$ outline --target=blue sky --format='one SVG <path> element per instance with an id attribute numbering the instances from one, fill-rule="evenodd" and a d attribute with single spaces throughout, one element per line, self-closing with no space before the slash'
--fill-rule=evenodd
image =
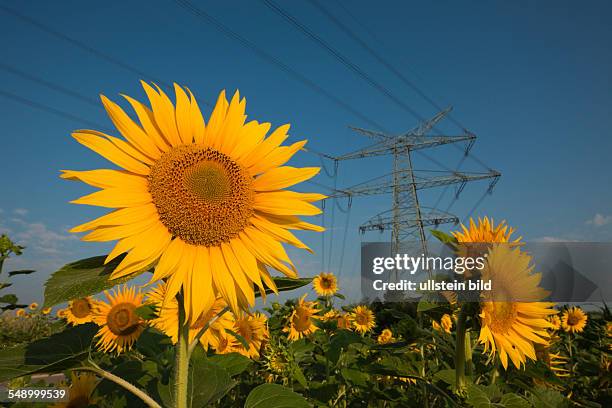
<path id="1" fill-rule="evenodd" d="M 612 239 L 611 168 L 612 47 L 611 4 L 605 1 L 425 2 L 355 2 L 325 2 L 327 8 L 439 104 L 454 106 L 453 116 L 479 137 L 473 152 L 489 166 L 504 173 L 492 196 L 486 198 L 474 214 L 507 219 L 527 239 L 549 239 L 605 241 Z M 309 139 L 312 148 L 335 156 L 367 145 L 367 141 L 349 130 L 347 125 L 370 126 L 257 56 L 170 0 L 109 4 L 74 1 L 1 3 L 146 74 L 141 76 L 49 34 L 0 9 L 0 41 L 3 54 L 0 64 L 0 104 L 2 123 L 0 170 L 3 180 L 0 196 L 0 228 L 29 247 L 25 255 L 11 266 L 39 268 L 39 274 L 16 286 L 24 300 L 41 300 L 40 285 L 50 272 L 70 260 L 106 252 L 110 246 L 79 242 L 67 229 L 103 212 L 99 209 L 70 205 L 68 201 L 91 191 L 81 185 L 58 179 L 59 169 L 91 169 L 108 166 L 105 161 L 76 143 L 68 134 L 73 130 L 87 126 L 77 120 L 56 116 L 5 96 L 12 94 L 110 128 L 110 122 L 95 101 L 101 92 L 117 101 L 119 92 L 143 98 L 138 79 L 153 79 L 190 86 L 202 104 L 213 101 L 220 89 L 239 90 L 247 99 L 248 117 L 277 124 L 292 123 L 292 140 Z M 418 121 L 370 86 L 259 1 L 199 2 L 195 4 L 270 54 L 394 133 L 415 127 Z M 423 116 L 435 115 L 435 109 L 383 67 L 308 2 L 281 2 L 282 7 Z M 390 207 L 389 196 L 353 200 L 341 273 L 344 278 L 356 273 L 360 240 L 379 239 L 377 235 L 360 237 L 356 228 L 371 216 Z M 345 187 L 391 171 L 391 164 L 386 158 L 340 163 L 337 184 Z M 335 211 L 333 235 L 327 232 L 326 252 L 334 251 L 326 267 L 338 273 L 346 216 Z M 321 237 L 311 235 L 304 237 L 317 253 L 313 256 L 292 251 L 305 276 L 321 271 Z M 468 186 L 451 210 L 463 219 L 488 186 L 483 182 Z M 461 159 L 458 149 L 443 147 L 426 152 L 453 169 Z M 25 74 L 78 93 L 77 98 L 26 79 Z M 317 157 L 302 153 L 295 165 L 318 165 Z M 414 166 L 420 169 L 440 169 L 417 155 Z M 422 200 L 430 205 L 438 198 L 440 190 L 424 192 Z M 474 160 L 466 160 L 463 170 L 483 171 Z M 449 134 L 457 134 L 458 128 L 449 122 L 439 128 Z M 334 181 L 322 174 L 316 181 L 330 186 Z M 449 191 L 440 207 L 444 210 L 451 196 Z M 325 223 L 331 228 L 330 204 Z"/>

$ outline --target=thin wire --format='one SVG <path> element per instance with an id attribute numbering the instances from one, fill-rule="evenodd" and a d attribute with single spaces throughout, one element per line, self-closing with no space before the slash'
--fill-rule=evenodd
<path id="1" fill-rule="evenodd" d="M 53 90 L 77 99 L 98 108 L 101 108 L 100 102 L 95 99 L 85 96 L 67 88 L 48 81 L 44 79 L 28 73 L 16 67 L 0 62 L 0 69 L 15 75 Z"/>
<path id="2" fill-rule="evenodd" d="M 402 82 L 413 90 L 438 111 L 442 111 L 444 108 L 430 97 L 412 81 L 411 81 L 388 61 L 349 28 L 336 17 L 318 0 L 308 0 L 311 4 L 327 17 L 332 23 L 357 43 L 382 65 L 397 77 Z M 446 116 L 461 129 L 465 129 L 466 128 L 449 114 Z"/>
<path id="3" fill-rule="evenodd" d="M 102 129 L 107 130 L 108 128 L 93 121 L 87 120 L 67 112 L 51 107 L 47 105 L 36 102 L 5 90 L 0 90 L 0 95 L 8 99 L 39 110 L 73 121 L 76 121 L 97 129 Z"/>
<path id="4" fill-rule="evenodd" d="M 187 0 L 174 0 L 177 4 L 193 14 L 197 17 L 212 25 L 218 30 L 230 38 L 237 41 L 244 47 L 249 49 L 262 59 L 268 63 L 276 66 L 286 73 L 295 80 L 300 82 L 331 101 L 338 106 L 369 124 L 381 129 L 381 125 L 366 116 L 307 77 L 296 71 L 254 43 L 237 33 L 206 12 Z"/>
<path id="5" fill-rule="evenodd" d="M 341 63 L 354 72 L 366 82 L 385 96 L 399 107 L 412 115 L 420 121 L 425 121 L 425 118 L 419 114 L 413 109 L 402 101 L 387 88 L 375 80 L 357 65 L 326 42 L 294 17 L 271 0 L 261 0 L 265 5 L 282 17 L 310 38 L 329 53 Z"/>
<path id="6" fill-rule="evenodd" d="M 142 79 L 146 78 L 168 89 L 172 89 L 171 85 L 146 73 L 130 64 L 124 62 L 117 58 L 103 52 L 83 42 L 61 32 L 41 22 L 23 14 L 14 9 L 8 7 L 4 5 L 0 5 L 0 10 L 1 10 L 39 29 L 56 38 L 71 44 L 76 47 L 97 57 L 137 75 Z M 211 105 L 207 102 L 203 101 L 204 104 Z"/>

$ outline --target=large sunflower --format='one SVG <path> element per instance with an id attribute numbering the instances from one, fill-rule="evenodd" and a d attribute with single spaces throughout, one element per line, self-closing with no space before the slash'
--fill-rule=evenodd
<path id="1" fill-rule="evenodd" d="M 573 306 L 566 309 L 563 313 L 561 319 L 561 326 L 565 332 L 578 333 L 583 331 L 586 325 L 588 317 L 581 308 Z"/>
<path id="2" fill-rule="evenodd" d="M 288 339 L 291 340 L 298 340 L 309 335 L 319 329 L 314 323 L 314 319 L 321 319 L 318 315 L 319 311 L 315 302 L 305 301 L 306 293 L 299 300 L 298 304 L 294 308 L 289 320 L 289 325 L 282 330 L 285 332 L 289 332 Z"/>
<path id="3" fill-rule="evenodd" d="M 94 311 L 98 304 L 98 302 L 92 297 L 87 297 L 83 298 L 80 298 L 69 301 L 68 306 L 64 311 L 64 316 L 70 324 L 77 325 L 87 323 L 92 321 Z"/>
<path id="4" fill-rule="evenodd" d="M 134 287 L 129 288 L 125 285 L 116 289 L 115 291 L 104 291 L 109 303 L 100 301 L 94 312 L 93 320 L 100 328 L 95 336 L 99 338 L 97 345 L 102 351 L 120 353 L 131 348 L 142 332 L 145 327 L 145 322 L 136 314 L 136 309 L 142 306 L 143 294 L 136 291 Z"/>
<path id="5" fill-rule="evenodd" d="M 158 317 L 150 321 L 151 325 L 155 327 L 170 337 L 173 343 L 178 342 L 178 320 L 179 316 L 178 307 L 178 302 L 175 298 L 170 300 L 162 307 L 165 296 L 167 284 L 163 282 L 147 293 L 148 301 L 157 308 L 158 313 Z M 234 321 L 230 313 L 225 313 L 211 323 L 200 339 L 200 344 L 206 349 L 212 344 L 217 344 L 219 333 L 232 328 Z M 215 301 L 209 310 L 191 323 L 189 333 L 189 341 L 192 342 L 200 330 L 224 309 L 227 305 L 223 299 L 219 297 Z"/>
<path id="6" fill-rule="evenodd" d="M 368 307 L 363 305 L 359 305 L 351 312 L 352 322 L 355 330 L 363 334 L 372 330 L 375 326 L 375 317 L 373 312 Z"/>
<path id="7" fill-rule="evenodd" d="M 337 279 L 333 273 L 329 273 L 321 272 L 319 275 L 315 276 L 312 282 L 314 290 L 318 295 L 323 296 L 331 296 L 335 294 L 338 290 Z"/>
<path id="8" fill-rule="evenodd" d="M 552 308 L 556 304 L 541 301 L 548 293 L 539 286 L 542 274 L 532 273 L 534 267 L 530 265 L 531 257 L 520 250 L 503 244 L 494 246 L 489 250 L 487 261 L 481 277 L 485 281 L 491 280 L 492 290 L 481 293 L 481 328 L 479 340 L 484 346 L 484 351 L 493 356 L 498 352 L 503 367 L 508 368 L 508 356 L 518 369 L 525 363 L 527 357 L 535 361 L 534 343 L 548 345 L 549 334 L 545 329 L 554 327 L 547 319 L 558 312 Z"/>
<path id="9" fill-rule="evenodd" d="M 255 303 L 254 284 L 263 294 L 266 286 L 277 291 L 267 266 L 295 278 L 297 273 L 281 242 L 309 250 L 290 230 L 323 231 L 321 227 L 301 221 L 297 216 L 319 214 L 321 210 L 311 203 L 325 198 L 320 194 L 298 193 L 284 189 L 311 178 L 319 172 L 319 168 L 296 168 L 283 165 L 307 143 L 302 141 L 286 146 L 281 145 L 287 138 L 288 125 L 281 126 L 266 137 L 271 124 L 252 121 L 245 124 L 245 101 L 236 93 L 229 103 L 222 91 L 206 125 L 194 95 L 175 84 L 176 104 L 159 88 L 142 83 L 152 108 L 126 95 L 141 124 L 134 122 L 117 104 L 102 96 L 102 102 L 114 124 L 125 139 L 116 138 L 94 130 L 79 130 L 72 134 L 76 140 L 123 169 L 119 170 L 63 171 L 62 178 L 82 181 L 102 189 L 72 202 L 116 209 L 106 215 L 74 228 L 72 232 L 92 231 L 82 238 L 87 241 L 119 241 L 105 260 L 110 261 L 123 253 L 128 252 L 110 276 L 115 279 L 156 265 L 152 281 L 167 279 L 166 302 L 184 289 L 186 314 L 192 322 L 211 308 L 218 294 L 222 296 L 236 314 Z"/>

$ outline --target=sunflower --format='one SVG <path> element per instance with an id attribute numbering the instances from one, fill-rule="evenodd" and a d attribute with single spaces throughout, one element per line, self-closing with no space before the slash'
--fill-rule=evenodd
<path id="1" fill-rule="evenodd" d="M 507 225 L 505 220 L 501 222 L 496 226 L 492 218 L 485 217 L 483 218 L 478 218 L 478 223 L 477 225 L 471 217 L 469 228 L 462 224 L 461 225 L 462 230 L 450 233 L 461 243 L 518 243 L 521 239 L 521 237 L 515 239 L 511 242 L 511 236 L 515 230 Z"/>
<path id="2" fill-rule="evenodd" d="M 167 284 L 161 283 L 147 294 L 147 299 L 158 311 L 158 317 L 150 321 L 151 325 L 164 333 L 171 338 L 173 343 L 178 342 L 178 302 L 175 298 L 170 300 L 163 306 Z M 230 313 L 225 313 L 211 323 L 200 339 L 200 343 L 206 350 L 211 343 L 216 343 L 214 338 L 227 328 L 232 328 L 234 321 Z M 196 337 L 200 330 L 224 309 L 227 305 L 223 299 L 219 297 L 208 311 L 200 316 L 190 325 L 189 336 L 190 343 Z"/>
<path id="3" fill-rule="evenodd" d="M 318 295 L 323 296 L 331 296 L 335 294 L 338 290 L 337 279 L 333 273 L 328 273 L 322 272 L 314 278 L 312 282 L 314 290 Z"/>
<path id="4" fill-rule="evenodd" d="M 226 332 L 221 332 L 218 336 L 214 338 L 214 342 L 212 345 L 215 350 L 216 354 L 226 354 L 235 352 L 239 352 L 241 346 L 239 342 L 236 337 Z"/>
<path id="5" fill-rule="evenodd" d="M 84 298 L 74 299 L 69 302 L 68 307 L 64 309 L 65 313 L 63 317 L 65 317 L 69 323 L 73 325 L 77 325 L 87 323 L 92 321 L 93 314 L 98 304 L 98 301 L 91 297 L 86 297 Z"/>
<path id="6" fill-rule="evenodd" d="M 447 333 L 451 333 L 452 328 L 453 324 L 451 316 L 447 314 L 444 314 L 441 319 L 439 323 L 436 320 L 432 321 L 432 326 L 435 330 L 439 331 L 443 331 Z"/>
<path id="7" fill-rule="evenodd" d="M 38 303 L 34 302 L 32 303 L 28 306 L 30 310 L 34 311 L 35 310 L 39 307 Z"/>
<path id="8" fill-rule="evenodd" d="M 120 353 L 131 348 L 144 329 L 145 325 L 144 321 L 137 315 L 136 309 L 143 305 L 143 295 L 133 287 L 129 288 L 125 285 L 112 292 L 104 291 L 109 303 L 101 301 L 95 311 L 92 319 L 100 328 L 95 336 L 99 338 L 97 345 L 102 351 Z"/>
<path id="9" fill-rule="evenodd" d="M 24 317 L 26 315 L 26 311 L 23 309 L 19 309 L 15 312 L 16 316 L 20 317 Z"/>
<path id="10" fill-rule="evenodd" d="M 67 309 L 58 309 L 56 313 L 56 315 L 58 318 L 65 319 L 67 314 Z"/>
<path id="11" fill-rule="evenodd" d="M 47 315 L 50 314 L 50 313 L 52 309 L 51 307 L 46 307 L 48 308 L 43 308 L 41 311 L 41 312 L 43 315 Z"/>
<path id="12" fill-rule="evenodd" d="M 360 305 L 355 308 L 351 314 L 351 319 L 355 330 L 363 334 L 371 330 L 375 327 L 375 318 L 374 314 L 368 307 L 363 305 Z"/>
<path id="13" fill-rule="evenodd" d="M 548 318 L 548 321 L 552 324 L 552 328 L 555 330 L 559 330 L 561 327 L 561 321 L 558 315 L 553 315 Z"/>
<path id="14" fill-rule="evenodd" d="M 244 313 L 235 319 L 234 328 L 234 332 L 241 336 L 245 341 L 248 346 L 248 350 L 241 343 L 238 352 L 246 356 L 254 359 L 259 358 L 261 347 L 269 340 L 269 333 L 267 325 L 267 317 L 258 312 L 257 313 L 249 314 Z"/>
<path id="15" fill-rule="evenodd" d="M 59 402 L 51 406 L 51 408 L 85 408 L 89 406 L 97 405 L 99 399 L 92 396 L 98 382 L 94 374 L 86 373 L 77 374 L 73 372 L 71 374 L 71 383 L 68 394 L 68 401 Z"/>
<path id="16" fill-rule="evenodd" d="M 559 353 L 553 353 L 550 347 L 544 346 L 536 343 L 535 348 L 537 359 L 545 363 L 555 376 L 560 377 L 568 377 L 570 374 L 569 370 L 565 368 L 565 366 L 569 360 L 567 357 L 563 356 Z"/>
<path id="17" fill-rule="evenodd" d="M 562 315 L 561 320 L 561 325 L 564 331 L 572 333 L 579 333 L 583 331 L 588 319 L 588 317 L 581 308 L 573 306 L 565 310 Z"/>
<path id="18" fill-rule="evenodd" d="M 192 92 L 175 84 L 176 104 L 161 89 L 142 82 L 152 108 L 125 95 L 141 123 L 136 123 L 115 103 L 102 96 L 102 103 L 124 140 L 94 130 L 80 130 L 73 133 L 74 139 L 124 169 L 120 170 L 63 171 L 62 178 L 81 181 L 102 189 L 72 202 L 116 209 L 102 217 L 73 228 L 72 232 L 92 231 L 82 238 L 86 241 L 119 241 L 105 260 L 109 262 L 123 253 L 128 252 L 111 274 L 112 279 L 126 276 L 156 265 L 151 281 L 168 280 L 165 302 L 184 289 L 186 314 L 192 322 L 211 307 L 220 294 L 235 313 L 255 305 L 254 285 L 264 296 L 266 286 L 278 292 L 267 267 L 271 267 L 290 277 L 297 277 L 297 270 L 280 243 L 286 243 L 311 251 L 290 230 L 323 231 L 321 227 L 300 220 L 299 215 L 312 216 L 322 211 L 311 203 L 323 199 L 324 195 L 289 191 L 284 189 L 314 177 L 321 170 L 317 167 L 297 168 L 283 165 L 307 143 L 302 141 L 286 146 L 281 145 L 288 137 L 289 124 L 279 127 L 266 138 L 271 124 L 252 121 L 245 124 L 245 102 L 237 91 L 229 103 L 222 91 L 206 125 Z"/>
<path id="19" fill-rule="evenodd" d="M 396 339 L 394 339 L 392 331 L 386 327 L 377 338 L 377 342 L 380 344 L 387 344 L 392 342 Z"/>
<path id="20" fill-rule="evenodd" d="M 336 319 L 337 323 L 337 327 L 340 329 L 349 330 L 351 330 L 353 326 L 353 318 L 351 314 L 347 313 L 343 313 L 338 315 Z"/>
<path id="21" fill-rule="evenodd" d="M 288 339 L 291 340 L 298 340 L 309 335 L 319 329 L 314 323 L 314 319 L 319 319 L 318 315 L 319 311 L 316 306 L 316 302 L 309 302 L 305 301 L 306 293 L 300 299 L 298 303 L 294 308 L 289 320 L 289 326 L 283 329 L 284 332 L 289 332 Z"/>
<path id="22" fill-rule="evenodd" d="M 518 369 L 525 363 L 527 357 L 535 361 L 534 343 L 548 345 L 549 334 L 545 330 L 553 326 L 546 318 L 558 312 L 553 309 L 554 303 L 539 301 L 546 296 L 547 292 L 538 286 L 541 279 L 541 274 L 532 274 L 533 266 L 530 266 L 531 257 L 516 248 L 512 248 L 507 245 L 495 245 L 489 251 L 486 265 L 483 271 L 482 280 L 491 280 L 492 290 L 481 293 L 481 327 L 479 342 L 484 345 L 484 351 L 493 356 L 498 352 L 503 368 L 508 368 L 508 356 Z M 502 301 L 507 299 L 520 301 Z"/>

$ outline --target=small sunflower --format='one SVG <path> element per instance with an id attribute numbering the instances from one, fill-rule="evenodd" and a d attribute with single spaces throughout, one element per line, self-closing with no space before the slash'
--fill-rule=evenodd
<path id="1" fill-rule="evenodd" d="M 541 273 L 532 274 L 534 267 L 530 265 L 531 257 L 516 248 L 512 248 L 507 245 L 495 245 L 489 250 L 486 264 L 482 276 L 483 281 L 491 280 L 492 290 L 481 293 L 481 327 L 479 342 L 484 345 L 484 351 L 493 356 L 498 352 L 502 365 L 506 369 L 508 365 L 508 356 L 517 368 L 521 368 L 527 357 L 535 361 L 534 343 L 548 345 L 549 333 L 545 330 L 553 326 L 547 319 L 558 311 L 553 309 L 554 303 L 539 301 L 547 295 L 546 291 L 539 287 Z M 501 301 L 502 299 L 515 300 L 519 299 L 522 301 Z"/>
<path id="2" fill-rule="evenodd" d="M 355 330 L 363 334 L 372 330 L 375 326 L 375 318 L 374 314 L 368 307 L 363 305 L 360 305 L 355 308 L 351 314 L 351 319 Z"/>
<path id="3" fill-rule="evenodd" d="M 326 296 L 326 297 L 334 295 L 338 290 L 337 279 L 333 273 L 328 273 L 322 272 L 314 278 L 312 282 L 315 292 L 320 296 Z"/>
<path id="4" fill-rule="evenodd" d="M 178 303 L 176 299 L 172 299 L 164 304 L 165 295 L 167 286 L 167 283 L 162 283 L 146 294 L 147 298 L 158 310 L 158 316 L 149 323 L 170 337 L 173 343 L 178 342 Z M 200 343 L 206 350 L 214 341 L 214 337 L 227 328 L 231 329 L 233 326 L 233 319 L 230 313 L 224 313 L 212 323 L 206 331 L 200 338 Z M 227 305 L 223 299 L 218 297 L 210 309 L 193 322 L 190 326 L 189 337 L 189 341 L 193 340 L 202 328 L 223 310 Z"/>
<path id="5" fill-rule="evenodd" d="M 32 303 L 28 306 L 30 310 L 34 311 L 35 310 L 39 307 L 38 303 L 34 302 Z"/>
<path id="6" fill-rule="evenodd" d="M 583 331 L 588 319 L 588 317 L 581 308 L 573 306 L 565 310 L 562 315 L 561 320 L 561 325 L 564 331 L 572 333 L 579 333 Z"/>
<path id="7" fill-rule="evenodd" d="M 109 303 L 101 301 L 98 305 L 94 312 L 93 320 L 100 328 L 95 336 L 99 338 L 97 345 L 102 351 L 111 352 L 115 351 L 118 353 L 129 350 L 145 328 L 145 322 L 136 314 L 136 309 L 143 305 L 143 295 L 133 287 L 129 288 L 125 285 L 112 292 L 104 291 Z"/>
<path id="8" fill-rule="evenodd" d="M 235 319 L 234 330 L 237 334 L 244 338 L 248 346 L 248 351 L 241 343 L 238 352 L 246 356 L 254 359 L 259 358 L 261 347 L 269 340 L 269 333 L 267 325 L 267 319 L 263 314 L 256 312 L 258 313 L 248 314 L 245 313 Z"/>
<path id="9" fill-rule="evenodd" d="M 87 323 L 92 321 L 94 311 L 98 303 L 94 298 L 90 297 L 84 297 L 86 298 L 81 298 L 70 301 L 67 308 L 65 310 L 65 317 L 69 323 L 73 325 L 77 325 Z"/>
<path id="10" fill-rule="evenodd" d="M 337 322 L 337 326 L 339 329 L 350 330 L 353 328 L 353 318 L 351 314 L 347 313 L 342 313 L 337 316 L 336 320 Z"/>
<path id="11" fill-rule="evenodd" d="M 98 381 L 95 375 L 88 373 L 82 373 L 78 374 L 72 371 L 71 376 L 71 384 L 68 393 L 68 401 L 59 402 L 51 406 L 51 408 L 85 408 L 89 406 L 93 406 L 98 404 L 99 398 L 94 397 L 93 393 L 98 383 Z"/>
<path id="12" fill-rule="evenodd" d="M 289 326 L 283 329 L 284 332 L 289 332 L 288 339 L 291 340 L 298 340 L 309 335 L 318 329 L 318 327 L 314 325 L 314 319 L 319 319 L 318 315 L 319 311 L 316 306 L 316 302 L 309 302 L 305 301 L 306 293 L 300 299 L 298 303 L 294 308 L 289 320 Z"/>
<path id="13" fill-rule="evenodd" d="M 436 320 L 432 321 L 432 326 L 435 330 L 439 331 L 443 331 L 447 333 L 451 333 L 452 328 L 453 324 L 451 316 L 447 314 L 444 314 L 441 319 L 439 323 Z"/>
<path id="14" fill-rule="evenodd" d="M 19 309 L 15 312 L 16 316 L 20 317 L 24 317 L 26 315 L 26 311 L 23 309 Z"/>
<path id="15" fill-rule="evenodd" d="M 43 308 L 41 311 L 41 312 L 43 315 L 47 315 L 50 314 L 50 313 L 52 309 L 51 307 L 46 307 L 48 308 Z"/>
<path id="16" fill-rule="evenodd" d="M 394 339 L 392 331 L 386 327 L 377 338 L 377 342 L 380 344 L 387 344 L 392 342 L 396 339 Z"/>
<path id="17" fill-rule="evenodd" d="M 553 315 L 549 317 L 548 320 L 552 325 L 554 330 L 559 330 L 561 327 L 561 321 L 558 315 Z"/>
<path id="18" fill-rule="evenodd" d="M 160 88 L 143 82 L 151 107 L 125 95 L 140 123 L 136 122 L 119 106 L 102 95 L 102 103 L 124 140 L 93 130 L 78 130 L 72 134 L 77 141 L 122 168 L 84 171 L 63 171 L 62 178 L 80 181 L 102 189 L 72 202 L 115 209 L 106 215 L 74 228 L 70 232 L 90 232 L 81 239 L 88 241 L 118 241 L 105 262 L 128 252 L 111 274 L 112 279 L 129 275 L 156 265 L 151 282 L 167 278 L 166 304 L 183 288 L 187 318 L 192 322 L 210 309 L 220 295 L 236 314 L 255 304 L 255 285 L 264 295 L 266 286 L 278 292 L 268 268 L 274 268 L 289 277 L 297 277 L 297 270 L 284 249 L 282 242 L 311 251 L 290 230 L 323 231 L 321 227 L 302 221 L 299 216 L 315 216 L 322 211 L 312 203 L 326 197 L 320 194 L 295 192 L 286 189 L 313 177 L 320 171 L 317 167 L 297 168 L 284 165 L 307 143 L 303 140 L 286 146 L 281 145 L 288 137 L 289 125 L 280 126 L 267 137 L 270 123 L 246 122 L 246 101 L 236 92 L 230 102 L 222 91 L 206 125 L 192 91 L 175 84 L 176 102 L 172 101 Z"/>

